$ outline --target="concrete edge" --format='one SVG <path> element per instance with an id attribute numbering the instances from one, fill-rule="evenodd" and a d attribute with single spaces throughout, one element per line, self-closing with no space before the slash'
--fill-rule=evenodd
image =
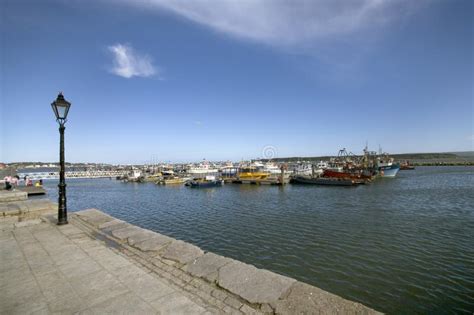
<path id="1" fill-rule="evenodd" d="M 57 212 L 57 204 L 45 199 L 35 199 L 31 200 L 24 200 L 9 202 L 0 202 L 0 217 L 7 218 L 11 218 L 20 221 L 28 220 L 33 219 L 38 219 L 45 214 Z"/>
<path id="2" fill-rule="evenodd" d="M 205 251 L 196 246 L 181 240 L 177 240 L 153 231 L 141 228 L 115 218 L 96 209 L 86 209 L 72 214 L 90 227 L 116 242 L 133 248 L 143 254 L 160 260 L 165 264 L 183 271 L 193 278 L 198 278 L 235 296 L 239 300 L 266 313 L 288 314 L 303 313 L 307 314 L 320 313 L 381 314 L 359 303 L 350 301 L 338 296 L 297 280 L 229 258 Z"/>

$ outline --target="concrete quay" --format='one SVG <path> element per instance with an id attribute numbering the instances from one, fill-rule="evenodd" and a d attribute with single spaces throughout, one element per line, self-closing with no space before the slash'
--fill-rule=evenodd
<path id="1" fill-rule="evenodd" d="M 43 214 L 40 219 L 24 220 L 20 222 L 5 222 L 1 223 L 0 242 L 1 259 L 0 270 L 0 311 L 6 314 L 51 314 L 55 313 L 74 314 L 216 314 L 375 314 L 378 313 L 360 304 L 349 301 L 317 288 L 277 274 L 228 258 L 204 251 L 194 245 L 143 229 L 112 217 L 96 209 L 89 209 L 69 214 L 69 225 L 57 226 L 54 214 Z"/>
<path id="2" fill-rule="evenodd" d="M 42 215 L 57 211 L 57 205 L 47 200 L 42 199 L 28 200 L 27 192 L 17 190 L 9 191 L 0 190 L 0 229 L 7 228 L 13 224 L 19 224 L 23 221 L 35 220 L 33 219 L 39 220 Z"/>

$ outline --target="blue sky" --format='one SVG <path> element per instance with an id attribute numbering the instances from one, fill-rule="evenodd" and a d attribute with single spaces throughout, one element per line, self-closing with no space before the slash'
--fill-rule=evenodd
<path id="1" fill-rule="evenodd" d="M 270 146 L 277 156 L 309 156 L 335 154 L 342 146 L 356 153 L 361 152 L 367 140 L 372 150 L 381 147 L 390 153 L 457 151 L 473 150 L 474 131 L 473 96 L 473 52 L 474 6 L 471 0 L 412 0 L 296 1 L 182 1 L 160 0 L 38 1 L 1 1 L 0 161 L 56 161 L 58 157 L 58 130 L 50 105 L 60 90 L 72 104 L 66 127 L 66 159 L 72 162 L 142 163 L 154 161 L 238 160 L 265 156 L 264 148 Z"/>

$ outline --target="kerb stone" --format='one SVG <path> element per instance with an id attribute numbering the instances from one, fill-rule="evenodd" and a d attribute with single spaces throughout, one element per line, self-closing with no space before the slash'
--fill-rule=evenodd
<path id="1" fill-rule="evenodd" d="M 27 194 L 26 192 L 18 191 L 0 191 L 0 202 L 5 202 L 20 201 L 27 200 Z"/>
<path id="2" fill-rule="evenodd" d="M 128 238 L 128 244 L 133 246 L 134 244 L 139 243 L 152 238 L 156 236 L 157 234 L 154 232 L 147 230 L 144 229 L 144 230 L 136 234 L 134 234 L 129 237 Z"/>
<path id="3" fill-rule="evenodd" d="M 75 212 L 78 216 L 92 225 L 97 228 L 103 224 L 107 222 L 109 222 L 114 220 L 116 219 L 96 209 L 88 209 L 83 211 Z"/>
<path id="4" fill-rule="evenodd" d="M 143 251 L 158 251 L 162 249 L 165 246 L 173 241 L 173 239 L 164 235 L 159 234 L 155 233 L 156 234 L 154 237 L 138 243 L 136 243 L 132 246 Z"/>
<path id="5" fill-rule="evenodd" d="M 120 229 L 114 230 L 112 231 L 112 235 L 116 238 L 120 239 L 121 240 L 125 240 L 131 236 L 135 234 L 142 233 L 146 230 L 143 229 L 135 226 L 129 226 L 131 227 L 127 227 Z"/>
<path id="6" fill-rule="evenodd" d="M 296 280 L 276 274 L 266 270 L 258 269 L 256 267 L 235 261 L 220 268 L 218 276 L 218 285 L 243 298 L 251 303 L 269 303 L 277 301 L 290 287 Z"/>
<path id="7" fill-rule="evenodd" d="M 275 309 L 275 313 L 280 314 L 355 314 L 381 314 L 359 303 L 349 301 L 313 286 L 301 282 L 297 282 L 291 286 L 289 295 L 273 304 L 272 305 Z"/>
<path id="8" fill-rule="evenodd" d="M 128 227 L 132 227 L 132 225 L 128 223 L 124 222 L 119 222 L 119 220 L 115 221 L 113 221 L 107 222 L 101 225 L 104 228 L 100 228 L 101 231 L 109 235 L 112 235 L 112 232 L 116 230 L 122 229 Z"/>
<path id="9" fill-rule="evenodd" d="M 190 273 L 191 275 L 203 278 L 211 282 L 216 282 L 218 274 L 218 270 L 225 265 L 234 261 L 232 259 L 217 255 L 209 252 L 191 262 L 183 267 L 182 269 Z"/>
<path id="10" fill-rule="evenodd" d="M 161 255 L 163 258 L 171 260 L 176 261 L 182 264 L 186 264 L 203 255 L 205 253 L 198 247 L 190 244 L 180 240 L 175 240 L 170 244 L 166 247 Z"/>

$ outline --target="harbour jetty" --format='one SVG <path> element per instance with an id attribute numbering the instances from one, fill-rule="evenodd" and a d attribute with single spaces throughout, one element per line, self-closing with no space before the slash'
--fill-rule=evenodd
<path id="1" fill-rule="evenodd" d="M 2 193 L 2 211 L 0 240 L 3 260 L 0 268 L 2 291 L 0 298 L 0 309 L 10 314 L 39 312 L 46 313 L 86 313 L 101 314 L 105 313 L 176 314 L 322 314 L 376 314 L 377 312 L 359 303 L 349 301 L 313 286 L 298 281 L 236 260 L 205 251 L 191 244 L 124 222 L 96 209 L 91 209 L 70 213 L 68 225 L 56 226 L 55 205 L 47 200 L 43 206 L 32 206 L 25 193 Z M 28 216 L 21 216 L 23 212 L 18 210 L 25 202 L 29 203 Z"/>

